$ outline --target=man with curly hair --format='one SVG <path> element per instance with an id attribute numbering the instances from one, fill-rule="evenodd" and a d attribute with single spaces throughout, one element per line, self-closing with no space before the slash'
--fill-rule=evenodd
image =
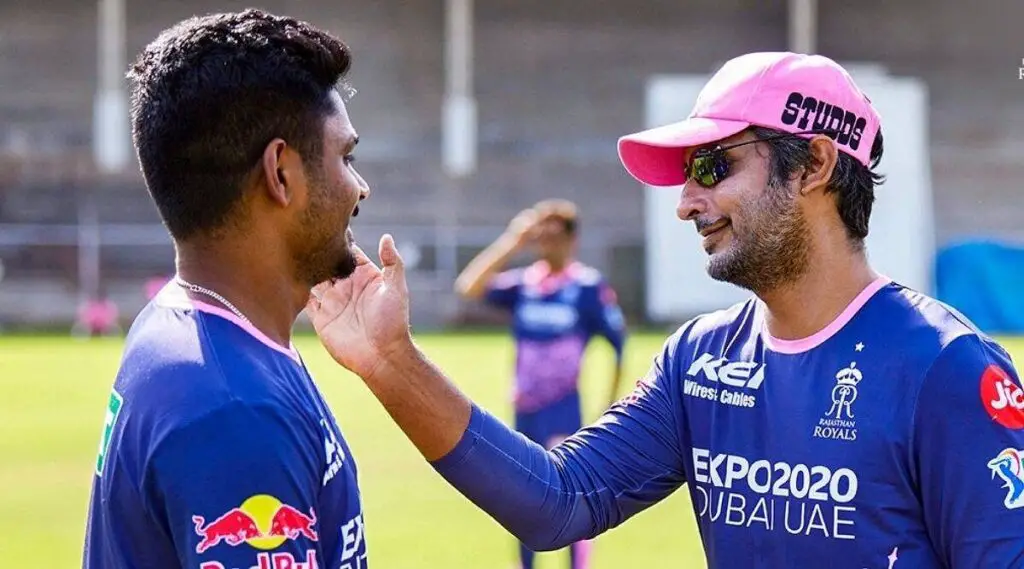
<path id="1" fill-rule="evenodd" d="M 370 191 L 351 163 L 358 139 L 338 89 L 352 65 L 350 51 L 342 41 L 304 22 L 252 10 L 187 19 L 165 31 L 143 50 L 131 69 L 133 137 L 146 185 L 175 244 L 177 273 L 137 317 L 128 336 L 122 363 L 111 392 L 94 476 L 83 560 L 84 568 L 103 568 L 366 567 L 362 510 L 355 463 L 331 413 L 290 339 L 293 325 L 315 283 L 348 277 L 356 267 L 349 221 Z"/>

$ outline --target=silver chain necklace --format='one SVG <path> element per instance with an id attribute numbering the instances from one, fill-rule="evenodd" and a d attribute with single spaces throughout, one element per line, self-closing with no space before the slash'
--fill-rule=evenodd
<path id="1" fill-rule="evenodd" d="M 180 286 L 196 293 L 203 294 L 215 299 L 228 308 L 232 312 L 246 323 L 252 324 L 233 304 L 228 301 L 221 295 L 209 289 L 186 281 L 181 278 L 176 276 L 174 281 Z"/>

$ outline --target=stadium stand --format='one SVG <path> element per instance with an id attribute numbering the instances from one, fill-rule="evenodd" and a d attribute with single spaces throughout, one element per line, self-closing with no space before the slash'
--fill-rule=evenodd
<path id="1" fill-rule="evenodd" d="M 443 1 L 357 0 L 331 3 L 267 0 L 260 7 L 309 19 L 340 34 L 355 50 L 353 117 L 363 137 L 358 166 L 376 190 L 358 222 L 396 230 L 437 223 L 439 212 L 465 225 L 498 231 L 513 212 L 543 197 L 559 194 L 581 203 L 585 248 L 582 257 L 610 276 L 632 321 L 642 317 L 643 204 L 640 190 L 619 166 L 615 153 L 615 137 L 643 125 L 643 83 L 652 73 L 709 72 L 717 63 L 745 51 L 786 48 L 786 4 L 744 0 L 648 0 L 633 2 L 494 0 L 476 3 L 475 82 L 481 120 L 478 173 L 461 184 L 447 182 L 440 168 L 440 111 L 443 93 Z M 1018 234 L 1024 209 L 1019 180 L 1024 179 L 1024 99 L 1017 69 L 1023 56 L 1015 23 L 1024 20 L 1024 3 L 977 3 L 971 21 L 957 14 L 958 0 L 869 1 L 827 4 L 819 16 L 819 51 L 841 61 L 878 61 L 894 74 L 920 76 L 929 86 L 937 242 L 941 245 L 970 232 L 1007 240 Z M 96 5 L 72 0 L 6 0 L 0 8 L 0 223 L 74 223 L 79 194 L 87 187 L 97 197 L 100 221 L 112 223 L 157 223 L 157 218 L 134 167 L 120 176 L 99 176 L 90 165 L 92 95 L 95 89 Z M 77 267 L 74 247 L 0 246 L 8 277 L 0 288 L 0 323 L 55 321 L 75 315 Z M 102 262 L 104 286 L 129 317 L 145 300 L 142 282 L 168 266 L 170 247 L 104 249 Z M 170 22 L 210 9 L 202 0 L 128 1 L 128 59 Z M 412 284 L 418 291 L 416 320 L 424 325 L 442 324 L 461 315 L 446 284 L 422 279 Z M 217 9 L 241 9 L 249 2 L 218 1 Z M 462 263 L 474 252 L 471 244 L 459 253 Z"/>

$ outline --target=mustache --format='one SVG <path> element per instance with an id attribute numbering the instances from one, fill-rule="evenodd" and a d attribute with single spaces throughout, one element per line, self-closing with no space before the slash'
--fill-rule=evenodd
<path id="1" fill-rule="evenodd" d="M 715 218 L 702 216 L 694 219 L 695 228 L 697 232 L 701 232 L 710 227 L 721 222 L 728 219 L 725 217 L 721 217 Z"/>

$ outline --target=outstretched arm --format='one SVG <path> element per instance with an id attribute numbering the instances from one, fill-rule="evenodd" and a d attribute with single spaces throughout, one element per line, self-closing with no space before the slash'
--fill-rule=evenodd
<path id="1" fill-rule="evenodd" d="M 552 550 L 605 532 L 672 493 L 685 481 L 677 413 L 660 364 L 655 365 L 633 394 L 616 404 L 598 420 L 549 451 L 519 434 L 467 399 L 421 354 L 412 350 L 366 379 L 370 388 L 414 444 L 448 482 L 533 550 Z"/>
<path id="2" fill-rule="evenodd" d="M 584 308 L 593 331 L 607 340 L 614 351 L 615 357 L 615 365 L 612 371 L 612 375 L 609 396 L 609 404 L 613 403 L 618 396 L 623 369 L 624 350 L 627 334 L 626 323 L 615 292 L 607 282 L 602 279 L 595 287 L 589 288 L 583 300 Z"/>
<path id="3" fill-rule="evenodd" d="M 685 481 L 680 441 L 685 439 L 678 390 L 671 389 L 673 341 L 669 343 L 633 394 L 611 408 L 594 424 L 572 436 L 550 452 L 513 431 L 472 403 L 447 377 L 416 348 L 409 333 L 407 288 L 400 258 L 390 236 L 382 238 L 380 249 L 383 271 L 359 251 L 357 271 L 348 279 L 317 286 L 308 306 L 309 315 L 325 347 L 338 362 L 361 377 L 383 406 L 428 461 L 457 489 L 533 549 L 553 549 L 612 528 L 670 494 Z"/>

